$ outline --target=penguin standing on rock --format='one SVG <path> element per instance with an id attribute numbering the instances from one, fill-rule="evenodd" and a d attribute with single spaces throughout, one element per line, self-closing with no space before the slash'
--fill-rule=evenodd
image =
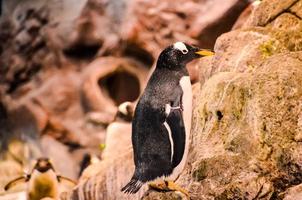
<path id="1" fill-rule="evenodd" d="M 48 158 L 39 158 L 36 163 L 31 173 L 32 174 L 27 174 L 11 181 L 6 185 L 4 189 L 7 191 L 8 190 L 14 186 L 21 183 L 27 183 L 27 199 L 30 200 L 39 200 L 43 198 L 49 198 L 58 199 L 59 197 L 59 183 L 63 181 L 71 182 L 74 186 L 76 184 L 74 181 L 68 178 L 58 175 L 55 171 L 52 164 L 51 163 Z"/>
<path id="2" fill-rule="evenodd" d="M 140 99 L 135 110 L 132 126 L 132 142 L 134 154 L 135 171 L 129 183 L 121 189 L 126 193 L 136 193 L 145 183 L 149 183 L 150 187 L 161 190 L 176 190 L 188 195 L 187 191 L 181 188 L 174 183 L 183 169 L 185 164 L 189 146 L 189 138 L 191 126 L 192 104 L 192 91 L 190 79 L 186 66 L 188 62 L 201 57 L 213 55 L 213 52 L 197 48 L 181 42 L 177 42 L 163 50 L 159 56 L 155 70 L 150 78 L 145 90 Z"/>

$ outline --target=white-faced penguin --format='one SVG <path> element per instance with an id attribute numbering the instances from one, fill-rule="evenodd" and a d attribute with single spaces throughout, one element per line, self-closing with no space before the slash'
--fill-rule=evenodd
<path id="1" fill-rule="evenodd" d="M 213 55 L 213 52 L 197 48 L 181 42 L 177 42 L 163 50 L 159 56 L 155 70 L 150 78 L 146 87 L 139 101 L 135 110 L 132 126 L 132 143 L 134 154 L 135 171 L 129 183 L 121 189 L 126 193 L 136 193 L 145 183 L 149 183 L 149 186 L 159 189 L 164 189 L 177 190 L 186 194 L 187 192 L 174 184 L 180 173 L 183 170 L 188 152 L 192 110 L 192 91 L 190 79 L 188 72 L 186 68 L 186 64 L 194 59 L 206 56 Z M 154 184 L 159 181 L 161 184 Z"/>
<path id="2" fill-rule="evenodd" d="M 27 174 L 11 181 L 5 186 L 4 190 L 9 190 L 9 189 L 17 184 L 26 182 L 27 186 L 27 199 L 30 200 L 39 200 L 46 197 L 56 199 L 60 198 L 59 197 L 59 183 L 64 180 L 65 181 L 72 182 L 70 183 L 75 184 L 75 182 L 70 179 L 56 174 L 56 173 L 51 163 L 48 158 L 39 158 L 36 163 L 31 173 L 32 174 Z"/>

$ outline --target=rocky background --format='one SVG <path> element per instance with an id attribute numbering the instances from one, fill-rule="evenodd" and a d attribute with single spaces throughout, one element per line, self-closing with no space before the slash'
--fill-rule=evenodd
<path id="1" fill-rule="evenodd" d="M 189 190 L 191 199 L 213 199 L 217 200 L 238 199 L 276 199 L 297 200 L 302 199 L 302 57 L 302 0 L 266 0 L 262 1 L 234 0 L 181 0 L 177 1 L 167 0 L 77 0 L 3 0 L 0 21 L 0 132 L 1 138 L 0 193 L 5 194 L 1 188 L 8 181 L 22 173 L 24 169 L 29 170 L 32 163 L 37 157 L 44 156 L 50 157 L 59 173 L 80 181 L 76 188 L 62 193 L 62 199 L 77 200 L 110 199 L 186 199 L 177 192 L 155 192 L 145 187 L 136 195 L 123 195 L 119 189 L 129 180 L 133 170 L 130 123 L 114 122 L 117 106 L 125 101 L 135 102 L 142 91 L 158 55 L 164 47 L 176 41 L 184 41 L 205 48 L 214 48 L 216 55 L 188 65 L 194 92 L 194 106 L 192 135 L 187 166 L 176 183 Z M 1 195 L 0 199 L 9 199 L 8 195 Z M 21 186 L 10 192 L 19 191 L 23 191 Z"/>

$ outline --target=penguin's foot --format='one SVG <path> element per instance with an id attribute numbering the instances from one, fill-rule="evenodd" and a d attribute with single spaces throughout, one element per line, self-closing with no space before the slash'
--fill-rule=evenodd
<path id="1" fill-rule="evenodd" d="M 155 182 L 151 182 L 148 184 L 150 188 L 161 191 L 168 191 L 168 188 L 165 182 L 166 181 L 153 181 Z"/>
<path id="2" fill-rule="evenodd" d="M 153 182 L 149 183 L 149 187 L 155 189 L 155 190 L 164 191 L 178 191 L 185 195 L 190 200 L 188 191 L 179 186 L 172 181 L 159 181 L 157 182 Z"/>
<path id="3" fill-rule="evenodd" d="M 189 194 L 187 190 L 174 183 L 173 181 L 165 181 L 165 184 L 166 182 L 168 188 L 173 191 L 178 191 L 182 193 L 187 197 L 189 198 Z"/>

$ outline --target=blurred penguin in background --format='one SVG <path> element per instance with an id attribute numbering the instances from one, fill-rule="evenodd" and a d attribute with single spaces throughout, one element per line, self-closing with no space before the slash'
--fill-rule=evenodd
<path id="1" fill-rule="evenodd" d="M 114 121 L 107 127 L 106 136 L 105 146 L 102 158 L 105 159 L 112 157 L 115 157 L 125 153 L 125 146 L 129 147 L 129 151 L 131 148 L 131 124 L 133 117 L 133 113 L 134 107 L 132 103 L 130 102 L 125 102 L 121 104 L 120 104 L 117 111 Z"/>
<path id="2" fill-rule="evenodd" d="M 27 189 L 27 200 L 39 200 L 45 198 L 59 199 L 60 189 L 59 184 L 65 181 L 70 182 L 73 186 L 76 184 L 75 181 L 57 174 L 53 166 L 48 158 L 38 158 L 30 174 L 26 174 L 11 181 L 3 188 L 7 191 L 13 187 L 17 185 L 22 183 L 26 183 Z"/>

